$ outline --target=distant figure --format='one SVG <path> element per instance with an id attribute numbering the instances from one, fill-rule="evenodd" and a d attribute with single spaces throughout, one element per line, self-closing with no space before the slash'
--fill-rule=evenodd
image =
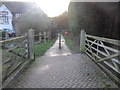
<path id="1" fill-rule="evenodd" d="M 68 32 L 65 32 L 66 36 L 68 36 Z"/>

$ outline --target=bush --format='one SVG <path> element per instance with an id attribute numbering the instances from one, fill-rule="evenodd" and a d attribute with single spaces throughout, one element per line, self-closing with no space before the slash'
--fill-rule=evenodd
<path id="1" fill-rule="evenodd" d="M 22 35 L 28 32 L 28 30 L 32 28 L 33 29 L 35 30 L 35 34 L 38 34 L 40 32 L 49 31 L 50 27 L 50 20 L 47 16 L 47 15 L 43 13 L 43 12 L 39 10 L 35 11 L 32 10 L 24 14 L 20 17 L 14 20 L 15 22 L 16 29 L 17 35 Z"/>
<path id="2" fill-rule="evenodd" d="M 102 3 L 94 2 L 71 2 L 68 9 L 69 26 L 69 31 L 71 38 L 73 39 L 72 37 L 74 37 L 74 42 L 75 44 L 76 42 L 79 47 L 80 32 L 82 29 L 85 30 L 86 33 L 92 35 L 103 37 L 109 38 L 116 39 L 120 39 L 120 38 L 118 38 L 118 32 L 119 34 L 118 29 L 118 3 L 116 2 L 110 2 L 112 3 L 106 2 L 100 2 Z"/>

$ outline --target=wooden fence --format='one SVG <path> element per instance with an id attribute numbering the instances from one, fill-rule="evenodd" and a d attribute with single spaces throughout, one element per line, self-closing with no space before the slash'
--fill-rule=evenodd
<path id="1" fill-rule="evenodd" d="M 0 31 L 0 42 L 2 39 L 2 31 Z"/>
<path id="2" fill-rule="evenodd" d="M 89 57 L 103 69 L 105 69 L 103 70 L 113 78 L 111 79 L 113 79 L 119 83 L 120 79 L 118 76 L 120 76 L 120 57 L 119 59 L 120 55 L 120 40 L 109 39 L 107 38 L 100 37 L 89 35 L 88 35 L 83 31 L 85 30 L 81 30 L 80 46 L 80 50 L 81 52 L 85 52 Z"/>
<path id="3" fill-rule="evenodd" d="M 42 43 L 40 42 L 45 42 L 46 44 L 47 39 L 49 42 L 50 37 L 50 33 L 49 32 L 45 32 L 42 34 L 43 33 L 39 33 L 39 35 L 35 35 L 35 44 Z"/>
<path id="4" fill-rule="evenodd" d="M 8 33 L 1 30 L 0 31 L 0 42 L 2 40 L 6 40 L 8 37 Z"/>
<path id="5" fill-rule="evenodd" d="M 34 44 L 42 42 L 42 38 L 45 43 L 48 38 L 48 33 L 44 32 L 42 35 L 41 33 L 38 35 L 34 35 L 34 30 L 32 29 L 30 29 L 28 33 L 29 34 L 24 35 L 26 36 L 16 37 L 11 39 L 5 40 L 0 41 L 0 49 L 1 53 L 0 53 L 1 55 L 0 56 L 2 60 L 2 66 L 1 65 L 0 67 L 2 67 L 2 73 L 0 71 L 0 74 L 2 74 L 2 81 L 1 82 L 3 87 L 5 87 L 10 84 L 14 77 L 16 77 L 23 68 L 24 70 L 24 68 L 30 61 L 35 60 Z M 39 40 L 37 41 L 35 41 L 35 37 L 39 37 Z"/>

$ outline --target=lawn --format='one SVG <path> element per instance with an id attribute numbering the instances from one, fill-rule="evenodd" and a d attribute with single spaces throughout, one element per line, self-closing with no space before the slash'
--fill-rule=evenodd
<path id="1" fill-rule="evenodd" d="M 68 35 L 67 37 L 64 33 L 60 33 L 64 36 L 65 40 L 65 43 L 71 51 L 74 55 L 75 54 L 79 53 L 79 48 L 75 43 L 74 41 L 69 38 L 72 36 Z"/>
<path id="2" fill-rule="evenodd" d="M 48 41 L 45 43 L 36 44 L 35 47 L 35 57 L 38 57 L 44 55 L 45 52 L 52 46 L 53 46 L 54 42 L 55 44 L 56 39 L 55 37 L 55 39 Z"/>
<path id="3" fill-rule="evenodd" d="M 64 37 L 66 45 L 68 46 L 71 51 L 74 51 L 74 46 L 73 41 L 69 38 L 71 37 L 64 35 L 66 34 L 62 34 Z"/>

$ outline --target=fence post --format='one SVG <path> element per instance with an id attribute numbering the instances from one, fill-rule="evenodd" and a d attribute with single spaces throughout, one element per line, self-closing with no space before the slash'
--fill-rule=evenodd
<path id="1" fill-rule="evenodd" d="M 80 52 L 83 53 L 85 52 L 85 31 L 83 30 L 81 30 L 80 39 Z"/>
<path id="2" fill-rule="evenodd" d="M 59 33 L 59 49 L 61 49 L 61 35 Z"/>
<path id="3" fill-rule="evenodd" d="M 44 32 L 44 41 L 46 44 L 46 32 Z"/>
<path id="4" fill-rule="evenodd" d="M 39 41 L 41 44 L 41 39 L 42 35 L 43 34 L 39 33 Z"/>
<path id="5" fill-rule="evenodd" d="M 47 41 L 49 41 L 49 32 L 47 32 Z"/>
<path id="6" fill-rule="evenodd" d="M 9 33 L 5 32 L 5 40 L 9 39 L 8 38 L 8 34 Z"/>
<path id="7" fill-rule="evenodd" d="M 50 39 L 50 32 L 48 32 L 48 42 Z"/>
<path id="8" fill-rule="evenodd" d="M 25 36 L 26 40 L 25 41 L 26 53 L 28 53 L 28 42 L 27 37 L 28 37 L 26 33 Z"/>
<path id="9" fill-rule="evenodd" d="M 29 53 L 29 57 L 31 60 L 35 60 L 35 56 L 34 45 L 34 30 L 32 29 L 30 29 L 28 33 L 28 47 Z"/>

